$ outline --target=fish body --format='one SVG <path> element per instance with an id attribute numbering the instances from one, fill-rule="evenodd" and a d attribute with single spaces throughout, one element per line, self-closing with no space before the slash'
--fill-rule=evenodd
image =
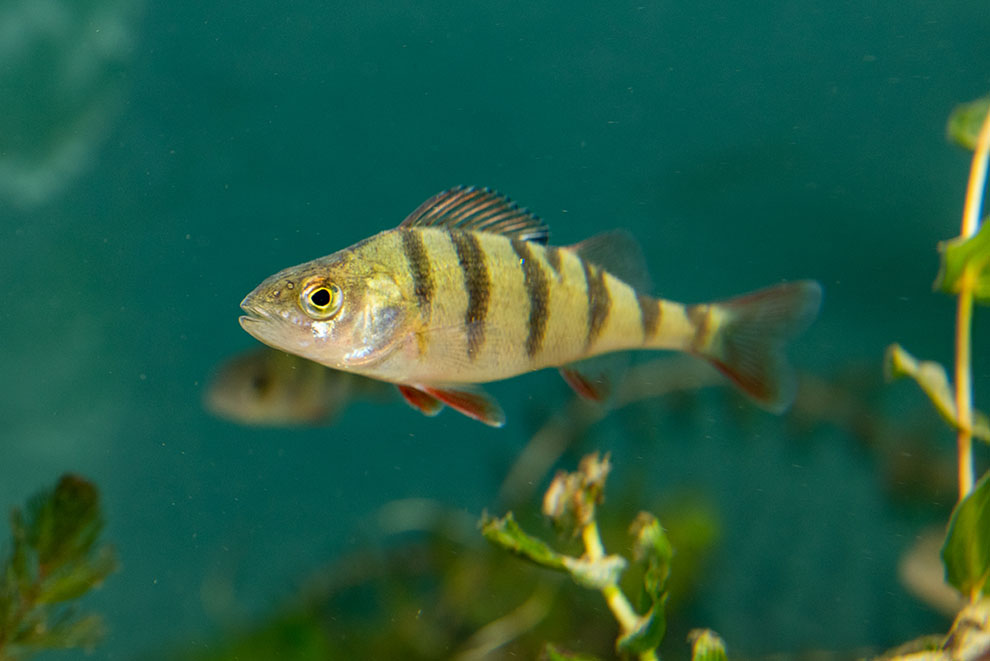
<path id="1" fill-rule="evenodd" d="M 690 352 L 710 360 L 755 399 L 770 409 L 784 409 L 793 396 L 792 378 L 783 360 L 783 341 L 803 329 L 817 313 L 821 294 L 818 284 L 808 281 L 780 285 L 721 303 L 686 305 L 648 295 L 642 258 L 634 241 L 624 232 L 607 233 L 572 246 L 547 246 L 548 229 L 538 218 L 489 189 L 455 188 L 433 196 L 397 226 L 331 255 L 284 270 L 268 278 L 243 300 L 242 328 L 266 344 L 332 367 L 397 384 L 409 403 L 431 415 L 445 404 L 489 424 L 500 425 L 504 419 L 497 404 L 472 384 L 499 380 L 546 367 L 558 367 L 575 390 L 595 399 L 605 396 L 598 377 L 575 363 L 604 354 L 633 349 L 670 349 Z"/>
<path id="2" fill-rule="evenodd" d="M 300 357 L 264 347 L 235 356 L 222 364 L 211 379 L 204 394 L 204 404 L 209 411 L 220 417 L 242 424 L 256 426 L 290 426 L 327 424 L 356 397 L 378 398 L 386 384 L 356 375 L 331 369 Z"/>

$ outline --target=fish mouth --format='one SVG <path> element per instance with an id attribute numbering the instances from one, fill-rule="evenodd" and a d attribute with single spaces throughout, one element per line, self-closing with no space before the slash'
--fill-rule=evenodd
<path id="1" fill-rule="evenodd" d="M 272 319 L 271 315 L 264 309 L 252 303 L 253 296 L 249 294 L 240 304 L 241 309 L 247 314 L 239 316 L 239 321 L 243 328 L 247 324 L 269 321 Z"/>

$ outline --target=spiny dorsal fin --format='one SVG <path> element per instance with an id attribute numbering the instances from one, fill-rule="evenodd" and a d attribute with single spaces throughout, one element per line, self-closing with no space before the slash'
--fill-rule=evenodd
<path id="1" fill-rule="evenodd" d="M 567 247 L 586 261 L 596 265 L 632 286 L 637 292 L 648 293 L 652 290 L 651 280 L 640 245 L 630 233 L 624 230 L 618 229 L 605 232 L 591 237 L 581 242 Z"/>
<path id="2" fill-rule="evenodd" d="M 550 231 L 544 222 L 525 208 L 521 208 L 508 198 L 490 189 L 460 186 L 437 194 L 423 203 L 401 223 L 400 227 L 428 227 L 443 226 L 464 230 L 501 234 L 512 238 L 546 244 Z"/>

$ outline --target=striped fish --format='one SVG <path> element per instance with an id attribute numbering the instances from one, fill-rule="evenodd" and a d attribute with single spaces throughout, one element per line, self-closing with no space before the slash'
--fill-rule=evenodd
<path id="1" fill-rule="evenodd" d="M 288 268 L 266 279 L 242 301 L 241 327 L 265 344 L 338 369 L 397 384 L 407 402 L 430 416 L 446 405 L 489 425 L 502 426 L 505 416 L 496 402 L 474 384 L 503 379 L 547 367 L 557 367 L 577 393 L 598 400 L 606 395 L 606 387 L 584 359 L 630 349 L 682 350 L 708 359 L 755 401 L 774 412 L 786 409 L 794 395 L 793 376 L 783 356 L 784 342 L 805 328 L 818 312 L 822 288 L 813 280 L 782 284 L 722 302 L 686 305 L 650 296 L 640 251 L 626 232 L 610 232 L 564 248 L 548 245 L 548 228 L 539 218 L 489 189 L 459 187 L 437 194 L 414 211 L 400 225 L 326 257 Z"/>

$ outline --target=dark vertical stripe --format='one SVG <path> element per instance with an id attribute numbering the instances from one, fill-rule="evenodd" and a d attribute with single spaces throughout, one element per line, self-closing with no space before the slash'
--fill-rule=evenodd
<path id="1" fill-rule="evenodd" d="M 561 253 L 559 248 L 555 246 L 545 246 L 545 253 L 547 262 L 553 271 L 555 277 L 559 278 L 561 263 Z"/>
<path id="2" fill-rule="evenodd" d="M 464 274 L 464 284 L 468 297 L 467 308 L 465 314 L 465 322 L 467 334 L 467 356 L 473 361 L 484 342 L 491 282 L 480 243 L 474 233 L 456 230 L 449 230 L 449 235 L 458 257 L 461 268 Z"/>
<path id="3" fill-rule="evenodd" d="M 694 329 L 694 335 L 690 345 L 692 351 L 699 351 L 704 349 L 708 342 L 711 329 L 711 306 L 707 304 L 690 305 L 686 309 L 686 315 Z"/>
<path id="4" fill-rule="evenodd" d="M 549 291 L 549 284 L 546 276 L 539 262 L 534 258 L 528 242 L 512 238 L 511 243 L 513 249 L 519 258 L 524 273 L 524 282 L 529 300 L 529 312 L 528 333 L 526 343 L 526 350 L 529 357 L 533 358 L 540 350 L 544 339 L 549 311 L 548 303 Z"/>
<path id="5" fill-rule="evenodd" d="M 605 271 L 598 267 L 590 264 L 585 260 L 581 259 L 584 272 L 588 297 L 588 324 L 586 344 L 586 348 L 590 348 L 601 332 L 608 317 L 611 305 L 611 297 L 604 280 Z"/>
<path id="6" fill-rule="evenodd" d="M 639 306 L 644 342 L 646 342 L 654 337 L 659 326 L 661 310 L 659 301 L 649 296 L 637 292 L 637 299 Z"/>
<path id="7" fill-rule="evenodd" d="M 429 313 L 434 293 L 434 286 L 430 262 L 419 230 L 413 229 L 400 231 L 405 256 L 409 265 L 412 276 L 414 291 L 420 312 L 427 314 Z"/>

